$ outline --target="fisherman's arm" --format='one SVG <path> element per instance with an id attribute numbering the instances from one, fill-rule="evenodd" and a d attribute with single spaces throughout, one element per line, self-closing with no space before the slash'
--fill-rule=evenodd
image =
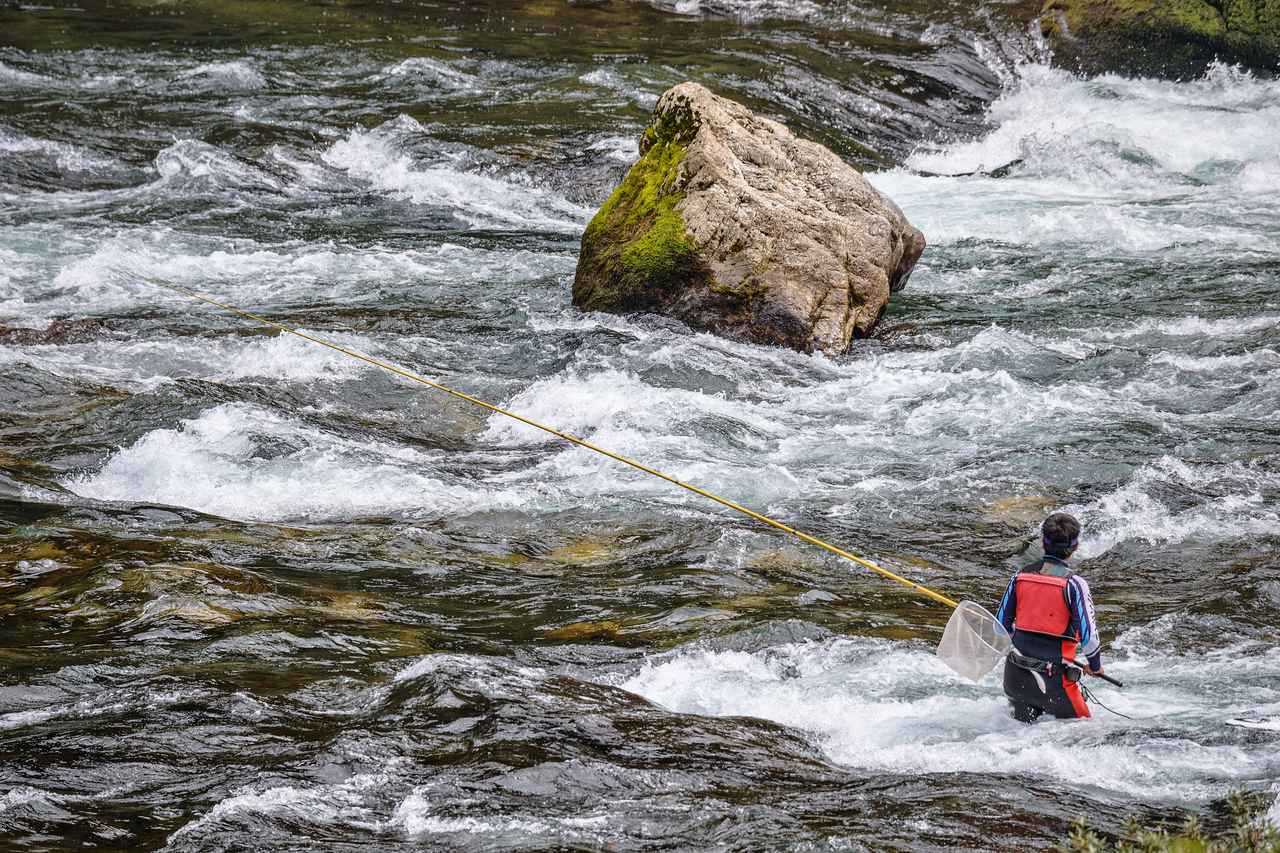
<path id="1" fill-rule="evenodd" d="M 1078 575 L 1073 575 L 1069 583 L 1069 602 L 1072 613 L 1072 621 L 1076 623 L 1080 640 L 1080 653 L 1086 658 L 1091 674 L 1100 674 L 1103 670 L 1101 655 L 1101 639 L 1097 626 L 1095 612 L 1090 589 L 1086 580 Z"/>
<path id="2" fill-rule="evenodd" d="M 1017 573 L 1011 579 L 1002 599 L 997 614 L 997 618 L 1007 632 L 1011 634 L 1013 630 L 1016 612 L 1016 585 Z"/>

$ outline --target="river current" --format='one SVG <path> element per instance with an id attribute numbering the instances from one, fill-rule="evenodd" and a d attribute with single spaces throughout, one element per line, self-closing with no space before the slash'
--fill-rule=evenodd
<path id="1" fill-rule="evenodd" d="M 1018 849 L 1052 847 L 1080 813 L 1102 828 L 1194 810 L 1212 824 L 1230 791 L 1280 792 L 1280 81 L 1223 65 L 1187 82 L 1076 76 L 1048 65 L 1022 4 L 702 2 L 328 4 L 80 3 L 0 8 L 0 846 L 13 849 Z M 657 318 L 578 314 L 568 300 L 581 230 L 628 166 L 657 95 L 693 78 L 838 150 L 898 203 L 931 244 L 875 336 L 838 359 L 734 343 Z M 1108 668 L 1126 688 L 1098 687 L 1094 720 L 1017 725 L 995 681 L 963 683 L 931 654 L 948 614 L 929 601 L 632 470 L 324 349 L 185 300 L 160 284 L 194 288 L 449 383 L 769 513 L 949 594 L 993 606 L 1046 511 L 1065 508 L 1084 522 L 1080 567 L 1094 587 Z"/>

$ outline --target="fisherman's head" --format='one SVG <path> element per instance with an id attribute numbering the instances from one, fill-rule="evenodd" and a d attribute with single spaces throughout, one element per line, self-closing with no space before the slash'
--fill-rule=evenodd
<path id="1" fill-rule="evenodd" d="M 1064 559 L 1068 558 L 1075 551 L 1078 544 L 1081 526 L 1077 519 L 1067 513 L 1053 513 L 1042 523 L 1043 546 L 1044 552 L 1048 555 Z"/>

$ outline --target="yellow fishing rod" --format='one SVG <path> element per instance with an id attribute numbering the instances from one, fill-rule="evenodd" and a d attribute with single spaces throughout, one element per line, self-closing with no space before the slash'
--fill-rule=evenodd
<path id="1" fill-rule="evenodd" d="M 958 606 L 957 601 L 821 539 L 694 485 L 685 482 L 644 464 L 549 426 L 424 377 L 392 363 L 361 353 L 325 339 L 277 322 L 186 288 L 160 282 L 151 282 L 157 285 L 277 330 L 328 348 L 414 382 L 427 386 L 490 411 L 507 417 L 624 464 L 715 502 L 748 517 L 850 561 L 953 609 Z"/>

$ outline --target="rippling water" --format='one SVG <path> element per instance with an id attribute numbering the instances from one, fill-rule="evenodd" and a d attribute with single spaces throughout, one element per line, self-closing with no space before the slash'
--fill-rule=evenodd
<path id="1" fill-rule="evenodd" d="M 1046 67 L 1019 4 L 702 2 L 416 4 L 123 6 L 85 0 L 75 7 L 0 10 L 0 543 L 0 835 L 25 849 L 465 848 L 1015 848 L 1051 846 L 1080 811 L 1111 827 L 1128 814 L 1219 813 L 1228 790 L 1280 786 L 1280 557 L 1280 83 L 1221 66 L 1192 83 L 1077 77 Z M 658 93 L 694 78 L 830 145 L 866 170 L 928 236 L 931 246 L 876 336 L 837 360 L 736 344 L 656 318 L 579 315 L 568 301 L 581 228 L 636 155 L 635 142 Z M 201 308 L 157 285 L 196 287 L 502 403 L 809 529 L 952 595 L 991 603 L 1046 510 L 1076 511 L 1112 670 L 1127 683 L 1089 723 L 1014 724 L 995 683 L 961 684 L 930 653 L 947 614 L 930 603 L 635 472 L 315 347 Z"/>

